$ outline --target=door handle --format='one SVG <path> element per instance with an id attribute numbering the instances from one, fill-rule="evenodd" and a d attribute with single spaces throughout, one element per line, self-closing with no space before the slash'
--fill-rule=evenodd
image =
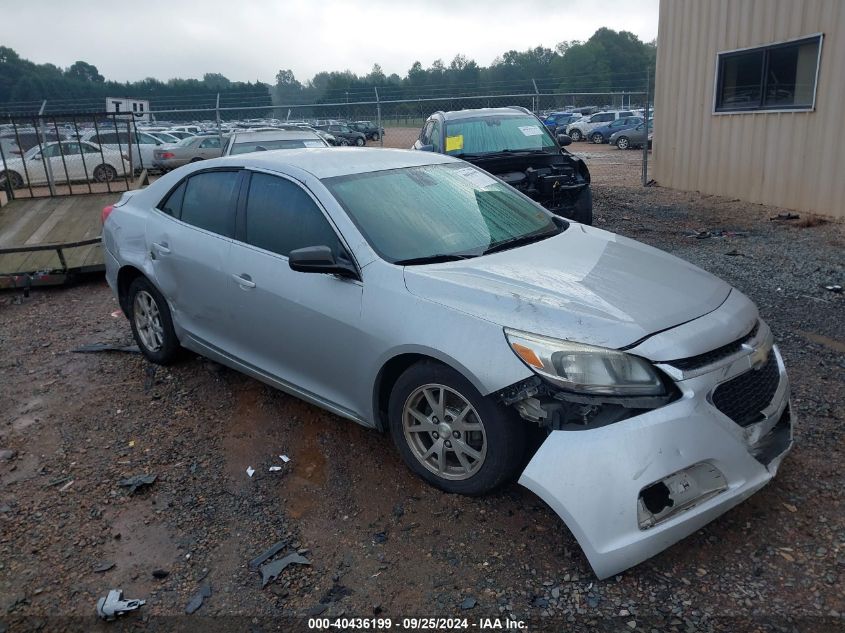
<path id="1" fill-rule="evenodd" d="M 251 277 L 247 274 L 232 274 L 233 279 L 243 288 L 246 289 L 256 288 L 256 284 L 251 280 Z"/>
<path id="2" fill-rule="evenodd" d="M 170 254 L 171 252 L 166 243 L 157 243 L 153 242 L 152 245 L 159 253 L 163 255 Z"/>

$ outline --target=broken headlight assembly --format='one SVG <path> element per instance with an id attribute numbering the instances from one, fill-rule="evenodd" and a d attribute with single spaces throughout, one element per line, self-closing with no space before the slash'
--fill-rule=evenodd
<path id="1" fill-rule="evenodd" d="M 667 388 L 657 369 L 648 361 L 640 357 L 616 350 L 562 340 L 505 328 L 505 334 L 510 347 L 518 357 L 536 373 L 561 389 L 586 395 L 620 397 L 631 396 L 666 396 Z"/>

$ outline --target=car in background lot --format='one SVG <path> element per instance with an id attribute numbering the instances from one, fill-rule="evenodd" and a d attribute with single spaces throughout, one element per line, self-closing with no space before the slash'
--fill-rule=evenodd
<path id="1" fill-rule="evenodd" d="M 569 124 L 580 120 L 583 116 L 579 113 L 567 112 L 551 112 L 543 120 L 544 125 L 546 126 L 553 135 L 557 133 L 559 127 L 563 132 Z"/>
<path id="2" fill-rule="evenodd" d="M 127 153 L 131 158 L 133 169 L 139 171 L 144 168 L 149 169 L 154 169 L 154 148 L 164 144 L 160 140 L 148 133 L 138 130 L 131 135 L 126 131 L 94 129 L 82 133 L 80 140 L 87 141 L 103 147 L 109 149 Z"/>
<path id="3" fill-rule="evenodd" d="M 780 352 L 753 302 L 724 281 L 676 257 L 607 231 L 565 221 L 472 164 L 436 153 L 381 149 L 258 152 L 182 167 L 103 210 L 103 249 L 107 280 L 145 358 L 160 365 L 175 362 L 182 346 L 359 424 L 389 432 L 403 461 L 418 477 L 449 493 L 482 495 L 516 479 L 544 500 L 565 522 L 600 579 L 613 576 L 694 533 L 771 482 L 793 443 L 789 382 Z"/>
<path id="4" fill-rule="evenodd" d="M 195 134 L 190 132 L 169 129 L 164 131 L 168 133 L 168 134 L 177 138 L 181 140 L 185 138 L 195 136 Z"/>
<path id="5" fill-rule="evenodd" d="M 331 134 L 337 139 L 339 145 L 355 145 L 360 147 L 366 145 L 366 136 L 362 133 L 352 129 L 347 124 L 329 124 L 315 126 L 318 130 L 322 130 Z"/>
<path id="6" fill-rule="evenodd" d="M 566 129 L 566 134 L 570 136 L 573 141 L 581 141 L 589 138 L 593 129 L 597 128 L 621 118 L 631 117 L 634 114 L 629 110 L 610 110 L 596 113 L 568 125 Z"/>
<path id="7" fill-rule="evenodd" d="M 166 144 L 171 143 L 177 143 L 182 139 L 175 135 L 162 131 L 149 131 L 147 132 L 161 141 Z"/>
<path id="8" fill-rule="evenodd" d="M 260 151 L 297 149 L 304 148 L 323 148 L 328 147 L 328 143 L 316 133 L 306 130 L 279 130 L 248 131 L 238 132 L 231 135 L 223 151 L 223 156 L 228 156 Z"/>
<path id="9" fill-rule="evenodd" d="M 653 123 L 650 119 L 648 123 L 648 133 L 645 132 L 645 124 L 641 123 L 633 128 L 619 131 L 611 135 L 609 139 L 609 143 L 616 146 L 619 149 L 625 149 L 641 147 L 645 141 L 651 149 L 653 132 Z"/>
<path id="10" fill-rule="evenodd" d="M 188 163 L 220 157 L 222 153 L 223 144 L 226 139 L 221 140 L 221 136 L 190 136 L 176 143 L 162 145 L 154 150 L 154 167 L 164 170 L 174 169 Z"/>
<path id="11" fill-rule="evenodd" d="M 368 140 L 379 141 L 384 134 L 384 128 L 379 128 L 377 125 L 370 121 L 358 121 L 349 124 L 350 129 L 363 133 Z"/>
<path id="12" fill-rule="evenodd" d="M 64 133 L 60 132 L 57 134 L 55 130 L 47 130 L 44 132 L 40 132 L 30 127 L 29 129 L 18 129 L 16 133 L 5 132 L 0 139 L 6 139 L 6 144 L 4 144 L 4 148 L 14 144 L 21 152 L 25 152 L 34 147 L 45 142 L 52 142 L 60 140 L 65 140 L 68 138 Z"/>
<path id="13" fill-rule="evenodd" d="M 20 157 L 6 158 L 4 166 L 0 160 L 0 190 L 8 183 L 13 189 L 31 185 L 44 184 L 48 182 L 47 169 L 51 171 L 53 182 L 58 183 L 72 181 L 110 182 L 126 175 L 130 170 L 129 158 L 125 153 L 101 147 L 85 141 L 64 141 L 45 143 L 42 148 L 34 146 Z"/>
<path id="14" fill-rule="evenodd" d="M 507 107 L 441 112 L 437 112 L 428 117 L 412 149 L 443 153 L 463 159 L 485 170 L 540 203 L 552 212 L 586 224 L 592 224 L 592 196 L 589 171 L 584 161 L 563 149 L 560 143 L 568 144 L 571 140 L 564 135 L 554 138 L 540 120 L 527 109 L 518 107 Z"/>
<path id="15" fill-rule="evenodd" d="M 589 134 L 589 140 L 595 144 L 602 144 L 607 142 L 611 135 L 618 131 L 632 128 L 644 121 L 639 117 L 632 116 L 618 119 L 610 123 L 594 128 Z"/>
<path id="16" fill-rule="evenodd" d="M 198 134 L 204 131 L 200 126 L 194 125 L 184 125 L 182 126 L 175 126 L 169 129 L 174 131 L 181 132 L 186 132 L 194 134 Z"/>

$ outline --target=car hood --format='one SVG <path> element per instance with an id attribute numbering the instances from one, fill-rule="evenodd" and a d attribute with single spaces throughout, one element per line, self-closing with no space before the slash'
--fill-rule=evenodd
<path id="1" fill-rule="evenodd" d="M 407 291 L 417 296 L 504 326 L 544 335 L 612 348 L 625 347 L 651 334 L 692 320 L 716 309 L 725 301 L 731 289 L 729 284 L 681 259 L 635 241 L 601 230 L 574 223 L 560 235 L 534 244 L 468 260 L 404 268 Z"/>

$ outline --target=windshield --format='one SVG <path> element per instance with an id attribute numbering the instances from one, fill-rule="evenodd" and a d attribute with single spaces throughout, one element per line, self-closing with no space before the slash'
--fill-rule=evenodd
<path id="1" fill-rule="evenodd" d="M 480 170 L 464 163 L 447 164 L 412 167 L 329 178 L 322 181 L 344 208 L 377 253 L 389 262 L 449 256 L 468 257 L 480 255 L 491 248 L 516 239 L 549 236 L 561 232 L 550 213 L 524 196 Z"/>
<path id="2" fill-rule="evenodd" d="M 485 117 L 462 119 L 447 122 L 446 133 L 446 152 L 451 155 L 480 154 L 509 150 L 513 151 L 526 150 L 556 150 L 555 141 L 540 122 L 535 117 L 525 116 Z"/>
<path id="3" fill-rule="evenodd" d="M 274 140 L 266 139 L 268 140 L 253 141 L 233 144 L 230 154 L 233 155 L 242 154 L 251 152 L 269 150 L 325 147 L 325 145 L 321 140 L 315 139 L 280 139 Z"/>

